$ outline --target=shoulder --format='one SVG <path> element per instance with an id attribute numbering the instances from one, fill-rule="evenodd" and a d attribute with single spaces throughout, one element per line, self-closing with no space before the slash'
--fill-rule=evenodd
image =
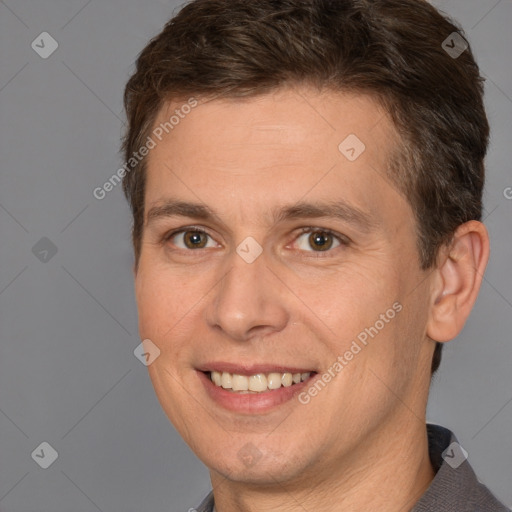
<path id="1" fill-rule="evenodd" d="M 437 425 L 428 424 L 427 429 L 429 441 L 429 452 L 432 465 L 436 474 L 430 486 L 415 506 L 411 512 L 438 512 L 442 511 L 451 512 L 511 512 L 508 508 L 498 501 L 486 486 L 480 483 L 467 459 L 467 453 L 450 430 Z"/>

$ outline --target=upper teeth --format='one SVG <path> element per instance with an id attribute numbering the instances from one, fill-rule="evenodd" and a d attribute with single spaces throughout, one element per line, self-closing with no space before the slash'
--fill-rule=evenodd
<path id="1" fill-rule="evenodd" d="M 288 372 L 281 373 L 275 372 L 264 374 L 261 373 L 249 376 L 242 375 L 225 372 L 212 371 L 210 374 L 211 381 L 218 386 L 235 391 L 246 391 L 261 392 L 279 388 L 283 386 L 287 387 L 305 380 L 310 377 L 310 372 L 293 374 Z"/>

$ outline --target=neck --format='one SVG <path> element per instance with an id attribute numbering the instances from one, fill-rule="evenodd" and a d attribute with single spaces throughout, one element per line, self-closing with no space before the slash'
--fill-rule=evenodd
<path id="1" fill-rule="evenodd" d="M 326 512 L 379 510 L 379 512 L 406 512 L 412 509 L 435 477 L 428 454 L 428 442 L 425 423 L 409 413 L 398 422 L 394 421 L 385 426 L 380 425 L 371 440 L 365 439 L 363 446 L 359 446 L 340 460 L 337 467 L 309 472 L 308 477 L 300 482 L 277 482 L 264 486 L 226 480 L 223 476 L 212 471 L 211 476 L 217 512 L 254 512 L 264 510 L 272 510 L 282 512 L 303 512 L 307 510 L 321 510 Z"/>

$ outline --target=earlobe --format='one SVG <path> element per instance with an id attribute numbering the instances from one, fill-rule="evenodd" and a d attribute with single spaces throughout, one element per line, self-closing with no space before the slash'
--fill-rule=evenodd
<path id="1" fill-rule="evenodd" d="M 468 317 L 477 298 L 489 256 L 489 236 L 483 223 L 476 221 L 470 221 L 458 227 L 449 246 L 442 250 L 437 269 L 434 274 L 429 317 L 427 325 L 427 335 L 435 341 L 444 342 L 455 338 L 461 331 Z"/>

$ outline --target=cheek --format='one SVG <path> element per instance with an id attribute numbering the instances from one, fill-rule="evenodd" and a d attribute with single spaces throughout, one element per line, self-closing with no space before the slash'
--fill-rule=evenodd
<path id="1" fill-rule="evenodd" d="M 140 268 L 135 280 L 135 295 L 137 304 L 139 321 L 139 329 L 141 335 L 151 339 L 153 337 L 158 338 L 164 333 L 169 330 L 176 321 L 177 313 L 176 305 L 183 299 L 183 292 L 176 293 L 177 286 L 170 278 L 157 269 L 147 271 L 144 267 Z"/>
<path id="2" fill-rule="evenodd" d="M 391 268 L 383 269 L 378 266 L 364 265 L 342 269 L 323 281 L 322 286 L 314 285 L 304 294 L 304 301 L 312 304 L 312 308 L 328 327 L 344 337 L 357 335 L 361 331 L 375 323 L 378 319 L 380 314 L 385 314 L 399 298 L 399 284 Z"/>
<path id="3" fill-rule="evenodd" d="M 175 367 L 177 361 L 182 360 L 191 349 L 187 348 L 186 343 L 198 325 L 198 315 L 201 315 L 204 304 L 201 300 L 212 285 L 205 285 L 204 275 L 194 277 L 186 276 L 181 276 L 172 270 L 159 268 L 155 265 L 149 265 L 140 269 L 135 281 L 135 292 L 138 311 L 139 336 L 143 339 L 149 339 L 159 347 L 162 357 L 160 361 L 170 363 Z"/>

